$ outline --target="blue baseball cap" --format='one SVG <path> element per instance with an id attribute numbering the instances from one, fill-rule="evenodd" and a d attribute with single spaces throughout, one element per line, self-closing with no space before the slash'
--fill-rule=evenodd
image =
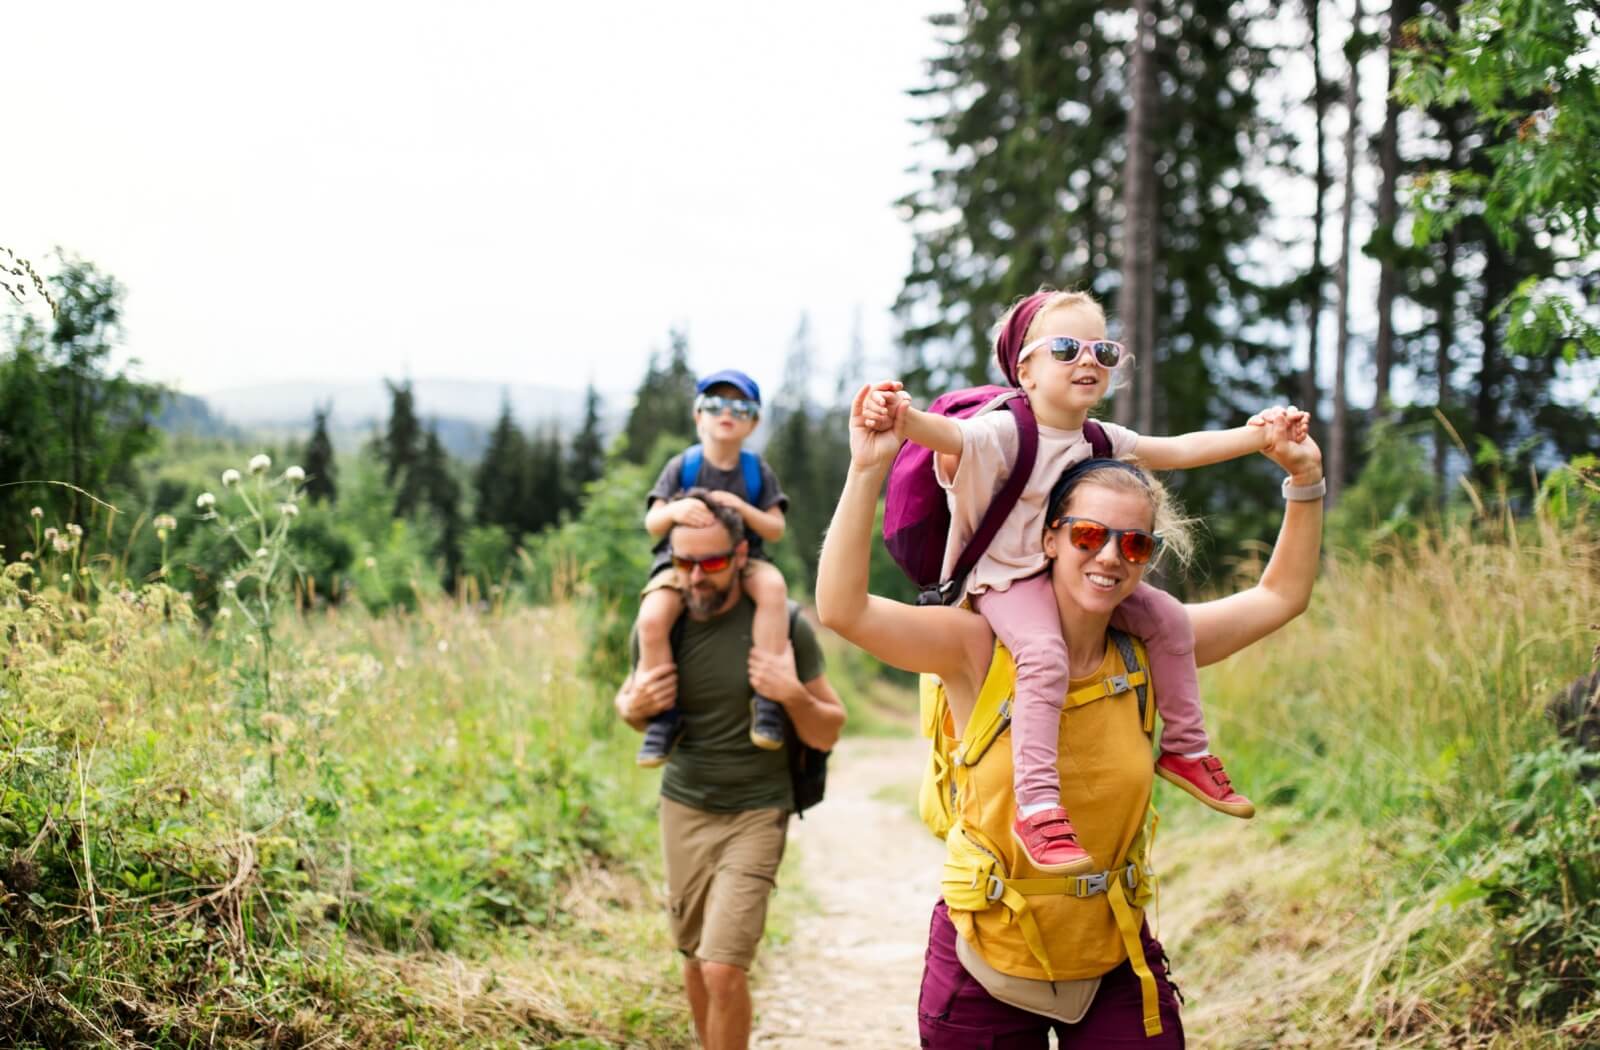
<path id="1" fill-rule="evenodd" d="M 761 400 L 759 387 L 756 381 L 741 371 L 733 369 L 724 369 L 701 378 L 697 385 L 697 394 L 703 394 L 712 386 L 720 384 L 732 385 L 748 398 L 759 404 Z"/>

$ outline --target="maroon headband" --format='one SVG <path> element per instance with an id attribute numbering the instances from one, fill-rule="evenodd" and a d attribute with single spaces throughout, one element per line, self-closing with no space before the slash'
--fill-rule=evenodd
<path id="1" fill-rule="evenodd" d="M 1018 385 L 1017 372 L 1018 358 L 1033 320 L 1041 309 L 1056 293 L 1052 291 L 1039 291 L 1020 300 L 1008 317 L 996 340 L 995 351 L 1000 368 L 1008 383 L 1014 386 Z"/>

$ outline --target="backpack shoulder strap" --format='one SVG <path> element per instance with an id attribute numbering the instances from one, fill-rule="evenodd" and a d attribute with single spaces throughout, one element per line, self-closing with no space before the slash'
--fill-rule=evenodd
<path id="1" fill-rule="evenodd" d="M 1037 457 L 1038 445 L 1038 424 L 1027 399 L 1019 394 L 1008 399 L 1002 405 L 1015 416 L 1018 435 L 1018 454 L 1004 485 L 991 501 L 973 535 L 962 552 L 946 585 L 950 590 L 944 596 L 947 603 L 960 593 L 964 579 L 981 557 L 1018 501 L 1029 479 Z"/>
<path id="2" fill-rule="evenodd" d="M 1130 676 L 1144 668 L 1138 657 L 1138 647 L 1129 635 L 1111 626 L 1108 632 L 1122 659 L 1126 670 Z M 1148 672 L 1134 687 L 1137 699 L 1140 720 L 1147 733 L 1153 733 L 1153 721 L 1150 716 Z"/>
<path id="3" fill-rule="evenodd" d="M 1111 441 L 1103 426 L 1097 421 L 1091 419 L 1085 421 L 1083 428 L 1084 435 L 1091 447 L 1093 458 L 1113 458 L 1113 451 Z"/>
<path id="4" fill-rule="evenodd" d="M 747 501 L 753 506 L 759 507 L 763 488 L 760 458 L 755 452 L 741 449 L 740 456 Z M 791 618 L 795 610 L 791 607 Z"/>
<path id="5" fill-rule="evenodd" d="M 695 487 L 698 481 L 703 462 L 704 454 L 702 445 L 696 444 L 685 450 L 680 472 L 680 487 L 684 489 Z"/>

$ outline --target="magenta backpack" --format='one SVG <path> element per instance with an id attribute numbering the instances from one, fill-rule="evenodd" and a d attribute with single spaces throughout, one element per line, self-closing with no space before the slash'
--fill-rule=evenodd
<path id="1" fill-rule="evenodd" d="M 996 494 L 956 564 L 951 579 L 940 580 L 951 519 L 946 494 L 934 475 L 933 451 L 909 441 L 902 446 L 894 462 L 888 480 L 882 537 L 891 556 L 920 589 L 919 605 L 948 604 L 960 594 L 962 582 L 980 558 L 1019 499 L 1035 465 L 1038 448 L 1038 426 L 1027 398 L 1016 388 L 991 385 L 954 391 L 940 396 L 927 408 L 930 413 L 958 419 L 972 417 L 1003 394 L 1014 394 L 993 410 L 1009 410 L 1016 416 L 1019 441 L 1018 456 L 1002 489 Z M 1097 457 L 1111 456 L 1110 440 L 1098 423 L 1091 420 L 1084 423 L 1084 434 Z"/>

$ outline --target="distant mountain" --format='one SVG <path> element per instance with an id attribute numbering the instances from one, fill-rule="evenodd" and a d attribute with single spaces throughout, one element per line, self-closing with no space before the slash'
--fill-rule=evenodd
<path id="1" fill-rule="evenodd" d="M 382 379 L 369 382 L 333 383 L 310 380 L 220 390 L 201 395 L 212 410 L 243 426 L 308 426 L 315 405 L 332 403 L 331 421 L 341 429 L 358 428 L 387 419 L 390 397 Z M 509 397 L 517 421 L 525 429 L 554 422 L 568 435 L 581 427 L 585 391 L 537 384 L 511 384 L 455 379 L 413 379 L 412 384 L 418 412 L 423 418 L 449 418 L 490 427 L 497 420 L 504 397 Z M 602 391 L 608 433 L 623 418 L 629 395 Z"/>
<path id="2" fill-rule="evenodd" d="M 151 421 L 156 428 L 171 433 L 211 438 L 238 439 L 243 436 L 239 428 L 215 414 L 205 400 L 191 395 L 168 391 L 162 397 L 160 408 Z"/>
<path id="3" fill-rule="evenodd" d="M 328 430 L 337 448 L 354 449 L 385 425 L 391 400 L 384 381 L 333 383 L 307 380 L 219 390 L 200 396 L 173 394 L 157 423 L 163 430 L 239 438 L 247 434 L 278 442 L 300 442 L 309 432 L 315 406 L 332 404 Z M 471 462 L 481 456 L 505 398 L 509 397 L 517 422 L 526 434 L 554 423 L 569 440 L 582 425 L 585 391 L 532 384 L 508 384 L 456 379 L 417 379 L 412 381 L 417 410 L 425 423 L 437 423 L 442 444 L 454 456 Z M 632 395 L 602 392 L 602 429 L 608 441 L 623 425 Z"/>

